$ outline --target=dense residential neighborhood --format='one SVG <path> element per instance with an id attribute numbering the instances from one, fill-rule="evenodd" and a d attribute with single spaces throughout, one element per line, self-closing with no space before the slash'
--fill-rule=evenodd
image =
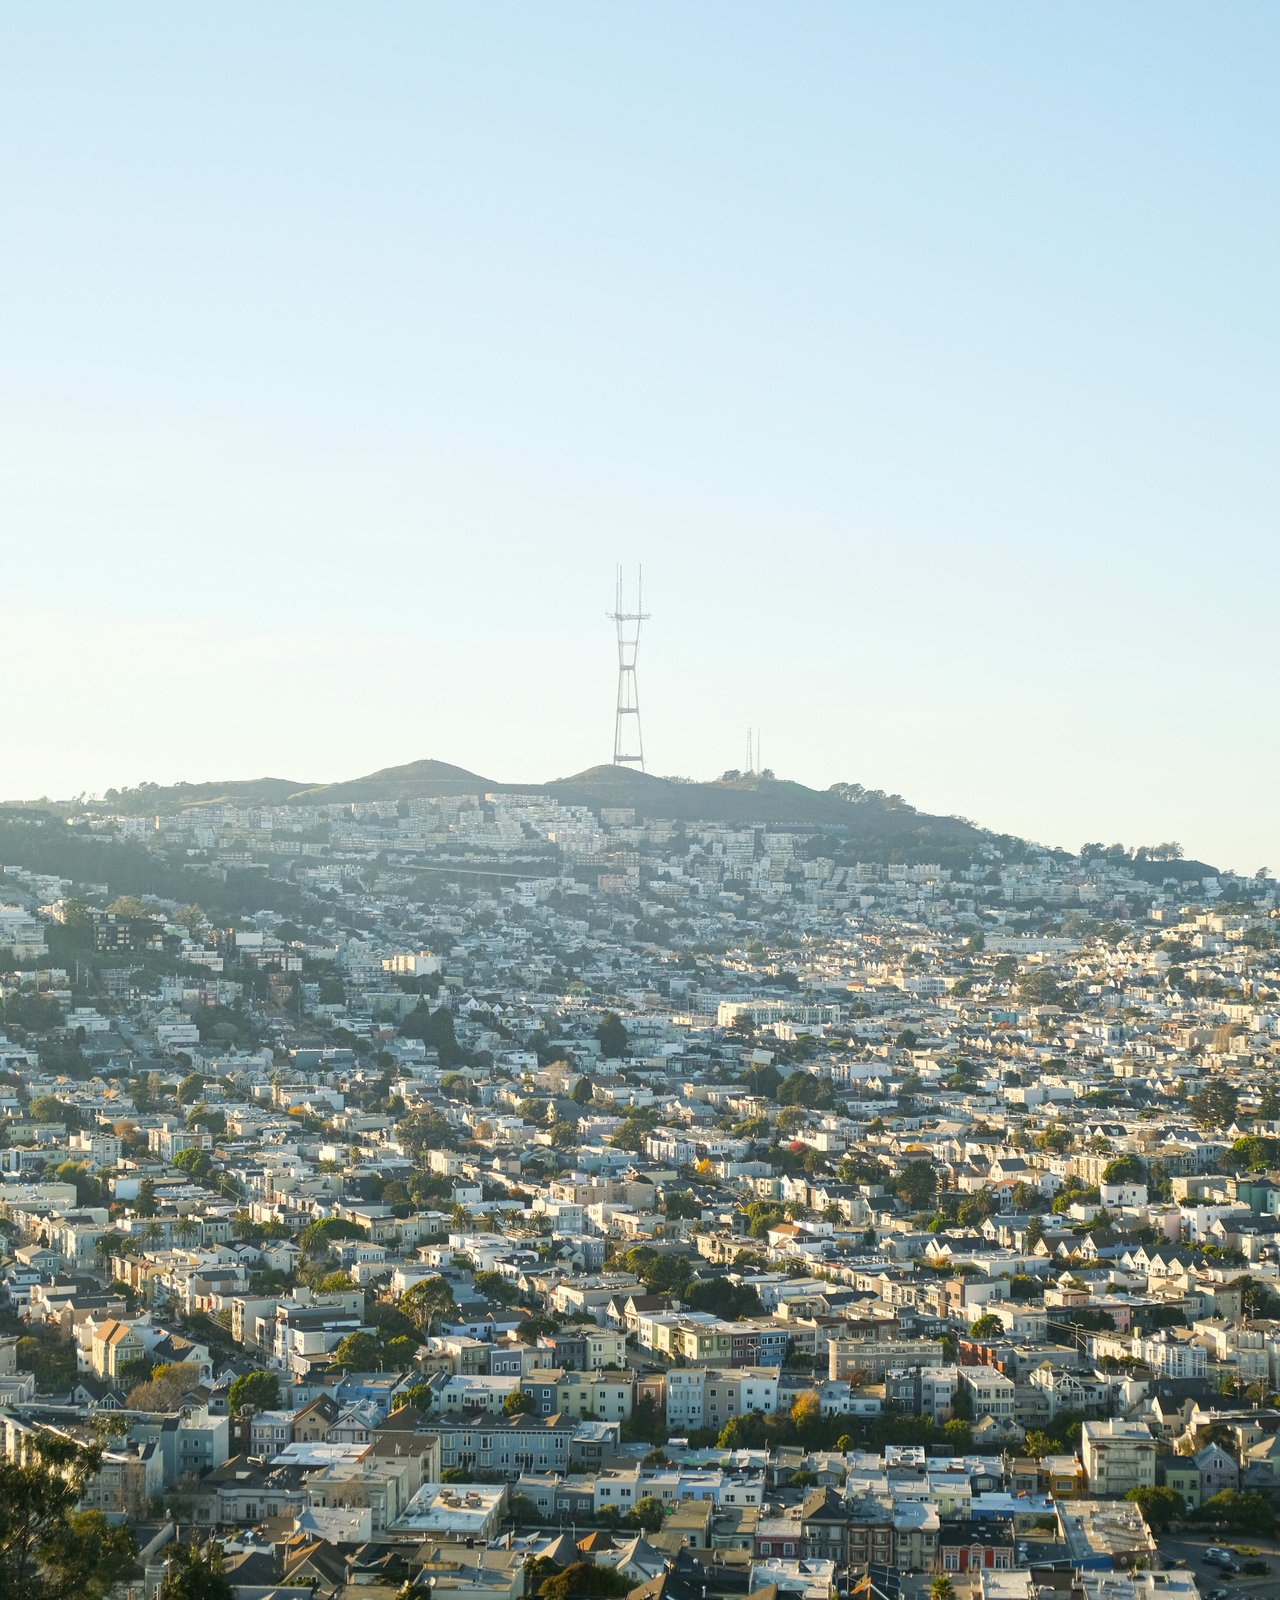
<path id="1" fill-rule="evenodd" d="M 0 822 L 0 1305 L 0 1457 L 13 1466 L 78 1451 L 77 1507 L 134 1540 L 112 1593 L 152 1600 L 176 1545 L 217 1551 L 222 1576 L 242 1600 L 401 1596 L 864 1596 L 1193 1600 L 1225 1576 L 1243 1593 L 1273 1593 L 1280 1463 L 1280 898 L 1268 875 L 1242 876 L 1183 861 L 1177 845 L 1046 850 L 959 823 L 934 862 L 916 858 L 905 801 L 837 785 L 851 815 L 888 818 L 879 849 L 866 828 L 650 815 L 627 791 L 582 804 L 548 792 L 393 792 L 381 798 L 195 798 L 144 789 Z"/>

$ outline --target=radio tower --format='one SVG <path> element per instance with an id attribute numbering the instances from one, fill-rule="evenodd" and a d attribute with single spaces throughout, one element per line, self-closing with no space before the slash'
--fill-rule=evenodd
<path id="1" fill-rule="evenodd" d="M 642 568 L 637 568 L 636 610 L 631 613 L 623 610 L 623 568 L 619 564 L 616 577 L 616 610 L 606 615 L 616 624 L 618 655 L 618 678 L 613 765 L 631 765 L 645 771 L 636 674 L 636 663 L 641 625 L 650 616 L 642 611 Z M 629 753 L 628 747 L 633 744 L 635 752 Z"/>

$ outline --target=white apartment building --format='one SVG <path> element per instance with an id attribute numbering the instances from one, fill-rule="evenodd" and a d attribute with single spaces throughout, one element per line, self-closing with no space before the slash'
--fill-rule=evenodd
<path id="1" fill-rule="evenodd" d="M 972 1396 L 974 1419 L 980 1421 L 988 1416 L 998 1424 L 1012 1426 L 1016 1423 L 1015 1406 L 1015 1384 L 1010 1378 L 993 1368 L 977 1366 L 960 1368 L 960 1386 Z"/>
<path id="2" fill-rule="evenodd" d="M 1172 1340 L 1161 1333 L 1150 1337 L 1134 1336 L 1131 1346 L 1131 1354 L 1148 1365 L 1156 1375 L 1172 1379 L 1203 1379 L 1207 1372 L 1207 1353 L 1203 1346 Z"/>
<path id="3" fill-rule="evenodd" d="M 1145 1424 L 1119 1419 L 1087 1420 L 1082 1425 L 1081 1457 L 1090 1494 L 1096 1498 L 1121 1497 L 1134 1488 L 1154 1487 L 1156 1478 L 1156 1441 Z"/>

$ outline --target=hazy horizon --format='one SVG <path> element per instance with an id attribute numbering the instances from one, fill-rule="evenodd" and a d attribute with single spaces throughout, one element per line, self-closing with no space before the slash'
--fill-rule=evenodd
<path id="1" fill-rule="evenodd" d="M 744 764 L 747 726 L 761 728 L 764 764 L 816 787 L 852 780 L 1051 845 L 1178 839 L 1190 855 L 1244 871 L 1280 866 L 1271 599 L 1276 587 L 1277 110 L 1271 84 L 1280 28 L 1272 6 L 1091 8 L 655 5 L 642 13 L 588 7 L 302 6 L 12 10 L 0 24 L 8 246 L 0 256 L 6 352 L 0 375 L 1 618 L 9 651 L 0 789 L 10 799 L 269 773 L 325 782 L 420 758 L 424 750 L 495 779 L 549 779 L 609 760 L 613 743 L 613 567 L 643 561 L 649 610 L 638 674 L 650 771 L 705 778 Z"/>

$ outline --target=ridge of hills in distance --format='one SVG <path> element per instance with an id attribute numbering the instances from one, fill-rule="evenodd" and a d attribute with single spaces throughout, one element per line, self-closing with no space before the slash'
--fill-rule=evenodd
<path id="1" fill-rule="evenodd" d="M 8 847 L 6 823 L 95 811 L 134 816 L 211 803 L 318 806 L 368 802 L 407 803 L 415 799 L 500 793 L 545 794 L 572 806 L 633 808 L 638 818 L 812 831 L 838 839 L 845 852 L 867 859 L 948 864 L 972 860 L 983 846 L 997 846 L 1005 857 L 1046 853 L 1045 847 L 1012 835 L 994 833 L 965 818 L 921 812 L 897 795 L 840 782 L 823 791 L 764 773 L 727 772 L 711 782 L 658 776 L 608 763 L 545 783 L 499 782 L 442 760 L 424 759 L 326 785 L 275 777 L 161 785 L 145 783 L 88 800 L 5 802 L 0 807 L 0 846 Z M 1217 869 L 1201 861 L 1140 857 L 1132 867 L 1154 880 L 1212 875 Z"/>

